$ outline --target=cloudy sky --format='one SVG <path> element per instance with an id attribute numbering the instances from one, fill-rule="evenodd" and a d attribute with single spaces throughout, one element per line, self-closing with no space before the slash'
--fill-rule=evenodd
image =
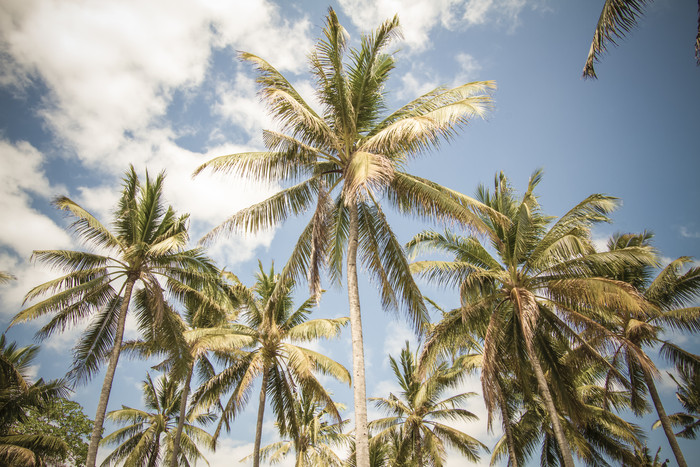
<path id="1" fill-rule="evenodd" d="M 190 213 L 193 243 L 229 215 L 278 189 L 229 176 L 190 176 L 199 164 L 217 155 L 262 148 L 261 129 L 274 127 L 258 100 L 250 67 L 237 61 L 236 50 L 254 52 L 282 71 L 302 94 L 312 100 L 313 92 L 305 59 L 319 34 L 329 4 L 312 1 L 136 0 L 2 0 L 0 10 L 0 270 L 13 272 L 19 280 L 1 290 L 0 324 L 4 330 L 30 288 L 52 277 L 52 272 L 28 263 L 34 249 L 81 248 L 65 230 L 66 220 L 49 205 L 53 197 L 66 194 L 107 222 L 125 170 L 132 163 L 140 174 L 167 170 L 166 195 L 177 211 Z M 394 44 L 398 62 L 387 90 L 393 108 L 436 86 L 488 79 L 497 81 L 494 110 L 485 121 L 476 121 L 450 142 L 416 160 L 408 170 L 468 194 L 502 170 L 522 190 L 531 172 L 540 167 L 546 172 L 538 194 L 546 212 L 558 216 L 590 193 L 607 193 L 623 199 L 613 223 L 595 230 L 600 242 L 616 231 L 651 230 L 664 257 L 700 256 L 698 133 L 700 126 L 700 72 L 693 55 L 697 13 L 693 2 L 676 0 L 652 4 L 637 29 L 597 66 L 599 81 L 582 81 L 581 72 L 603 1 L 560 2 L 552 0 L 343 0 L 330 2 L 356 44 L 362 34 L 398 12 L 403 28 L 403 40 Z M 369 396 L 385 395 L 396 386 L 388 375 L 387 353 L 395 355 L 412 334 L 401 320 L 381 312 L 373 285 L 362 283 Z M 283 264 L 304 220 L 294 220 L 258 236 L 223 238 L 209 250 L 219 263 L 250 284 L 258 262 Z M 254 408 L 250 408 L 208 460 L 215 467 L 251 453 Z M 44 342 L 37 373 L 48 378 L 61 377 L 68 369 L 75 329 Z M 121 361 L 109 408 L 140 404 L 139 387 L 148 366 Z M 316 314 L 331 317 L 347 315 L 344 291 L 330 290 Z M 101 376 L 77 390 L 74 397 L 93 418 Z M 349 331 L 337 342 L 318 346 L 350 368 Z M 406 241 L 425 226 L 393 215 L 397 233 Z M 28 345 L 38 324 L 27 324 L 10 329 L 9 337 Z M 425 293 L 446 308 L 457 304 L 453 292 L 428 288 Z M 488 434 L 480 422 L 466 429 L 491 447 L 500 433 Z M 654 452 L 659 445 L 667 458 L 672 453 L 656 431 L 649 442 Z M 351 407 L 351 390 L 332 385 L 337 398 Z M 672 383 L 663 385 L 671 413 L 675 411 Z M 469 408 L 483 416 L 478 395 Z M 639 421 L 647 430 L 654 418 Z M 698 447 L 680 442 L 688 452 Z"/>

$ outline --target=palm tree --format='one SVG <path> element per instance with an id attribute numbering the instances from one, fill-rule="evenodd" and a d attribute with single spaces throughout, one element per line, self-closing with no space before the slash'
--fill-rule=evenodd
<path id="1" fill-rule="evenodd" d="M 670 339 L 664 339 L 660 336 L 664 330 L 697 333 L 700 329 L 700 306 L 687 306 L 700 296 L 700 267 L 694 267 L 682 274 L 682 270 L 692 259 L 688 257 L 680 257 L 670 263 L 652 279 L 652 268 L 647 265 L 631 265 L 611 277 L 627 282 L 636 288 L 653 308 L 647 309 L 643 313 L 621 310 L 602 322 L 609 330 L 617 335 L 619 344 L 613 355 L 613 364 L 625 365 L 632 389 L 632 408 L 637 414 L 646 410 L 646 403 L 642 396 L 648 391 L 677 462 L 681 466 L 687 465 L 672 429 L 672 424 L 665 411 L 654 382 L 654 375 L 658 372 L 643 347 L 661 345 L 660 354 L 671 360 L 677 367 L 688 372 L 700 372 L 700 357 L 684 350 Z M 646 232 L 639 234 L 616 234 L 608 241 L 608 250 L 614 253 L 630 247 L 649 247 L 652 237 L 651 233 Z"/>
<path id="2" fill-rule="evenodd" d="M 605 2 L 595 29 L 593 38 L 583 72 L 583 78 L 597 78 L 593 65 L 600 60 L 600 56 L 607 51 L 608 44 L 616 45 L 616 39 L 621 39 L 634 28 L 645 7 L 653 0 L 605 0 Z M 698 30 L 695 43 L 695 54 L 698 65 L 700 65 L 700 0 L 698 0 Z"/>
<path id="3" fill-rule="evenodd" d="M 435 282 L 460 286 L 463 320 L 484 319 L 484 353 L 482 373 L 482 387 L 489 416 L 502 397 L 498 374 L 514 370 L 505 366 L 503 355 L 513 355 L 511 362 L 527 362 L 518 372 L 534 372 L 540 397 L 547 411 L 565 467 L 574 467 L 573 456 L 553 397 L 565 394 L 566 388 L 551 391 L 545 371 L 555 368 L 556 359 L 544 366 L 553 356 L 543 347 L 539 331 L 545 325 L 550 333 L 555 333 L 584 348 L 587 356 L 599 360 L 604 358 L 587 340 L 598 337 L 599 346 L 616 336 L 594 321 L 593 317 L 598 314 L 612 313 L 614 308 L 641 310 L 640 301 L 630 286 L 606 277 L 612 271 L 618 271 L 628 264 L 650 264 L 652 260 L 649 251 L 642 247 L 631 247 L 614 252 L 596 253 L 591 241 L 590 230 L 593 224 L 610 220 L 607 215 L 616 205 L 615 198 L 597 194 L 589 196 L 551 225 L 554 218 L 542 215 L 534 190 L 541 179 L 541 171 L 536 171 L 530 179 L 527 190 L 521 200 L 515 197 L 506 177 L 502 173 L 496 177 L 493 195 L 481 185 L 476 198 L 510 220 L 510 225 L 504 226 L 487 215 L 483 219 L 488 228 L 485 233 L 495 256 L 474 236 L 464 238 L 450 233 L 424 232 L 416 236 L 408 245 L 413 252 L 428 247 L 454 256 L 454 261 L 420 261 L 412 264 L 412 270 Z"/>
<path id="4" fill-rule="evenodd" d="M 700 427 L 700 372 L 691 371 L 680 367 L 679 371 L 680 382 L 674 376 L 669 374 L 678 387 L 676 395 L 685 412 L 679 412 L 668 416 L 671 423 L 674 426 L 683 428 L 676 436 L 688 439 L 696 439 L 698 430 Z M 661 424 L 659 420 L 652 425 L 654 429 L 658 428 Z"/>
<path id="5" fill-rule="evenodd" d="M 260 454 L 261 459 L 268 459 L 272 465 L 281 462 L 292 449 L 296 454 L 295 467 L 314 466 L 343 467 L 343 462 L 333 450 L 334 447 L 350 447 L 352 437 L 348 434 L 343 433 L 343 429 L 350 422 L 346 420 L 332 422 L 329 409 L 302 391 L 295 393 L 294 405 L 292 409 L 296 418 L 296 430 L 290 430 L 292 423 L 288 424 L 286 432 L 280 434 L 285 439 L 271 444 L 262 448 Z M 336 410 L 340 411 L 345 407 L 341 404 L 336 404 Z M 242 460 L 248 460 L 252 455 Z"/>
<path id="6" fill-rule="evenodd" d="M 295 344 L 295 342 L 309 342 L 321 338 L 337 337 L 348 318 L 306 320 L 316 302 L 315 298 L 309 298 L 295 310 L 293 302 L 294 281 L 288 278 L 283 284 L 279 284 L 280 276 L 274 272 L 274 265 L 267 274 L 259 263 L 256 285 L 252 288 L 243 288 L 237 292 L 242 304 L 241 317 L 246 323 L 233 323 L 228 326 L 228 332 L 248 341 L 245 345 L 241 342 L 235 347 L 228 346 L 217 350 L 229 350 L 228 367 L 198 389 L 195 399 L 206 405 L 212 403 L 231 389 L 232 393 L 224 409 L 215 434 L 215 439 L 224 425 L 228 428 L 231 419 L 245 406 L 254 381 L 260 376 L 262 380 L 260 390 L 254 450 L 254 466 L 259 467 L 264 411 L 267 395 L 271 396 L 271 404 L 281 432 L 298 432 L 299 422 L 293 411 L 296 390 L 302 391 L 324 404 L 326 410 L 340 422 L 341 418 L 332 399 L 313 373 L 315 371 L 332 376 L 342 382 L 350 383 L 350 375 L 342 365 L 323 355 Z M 203 330 L 200 334 L 204 335 L 210 332 Z"/>
<path id="7" fill-rule="evenodd" d="M 550 347 L 564 352 L 561 360 L 564 367 L 571 368 L 549 372 L 548 378 L 564 378 L 566 382 L 549 382 L 554 387 L 570 384 L 574 389 L 575 401 L 569 400 L 559 404 L 560 409 L 567 408 L 567 412 L 560 412 L 568 441 L 578 457 L 587 465 L 607 466 L 611 460 L 617 465 L 635 465 L 635 450 L 641 447 L 639 439 L 642 435 L 641 429 L 618 416 L 611 409 L 625 409 L 629 403 L 629 391 L 608 392 L 600 384 L 604 379 L 607 365 L 598 362 L 579 364 L 575 351 L 567 351 L 568 342 L 550 342 Z M 531 456 L 540 450 L 540 465 L 560 465 L 560 456 L 546 409 L 540 397 L 527 393 L 527 386 L 537 384 L 532 377 L 527 380 L 512 379 L 505 381 L 502 386 L 509 403 L 516 408 L 511 410 L 512 420 L 510 428 L 514 439 L 517 463 L 525 465 Z M 492 464 L 506 456 L 511 456 L 505 435 L 499 441 L 493 451 Z"/>
<path id="8" fill-rule="evenodd" d="M 43 250 L 33 252 L 33 258 L 65 272 L 63 276 L 35 287 L 27 294 L 25 302 L 47 294 L 51 296 L 19 312 L 10 325 L 53 314 L 52 319 L 36 334 L 41 340 L 95 315 L 74 350 L 74 360 L 70 375 L 74 382 L 84 382 L 94 375 L 104 359 L 109 361 L 100 396 L 88 453 L 87 466 L 94 467 L 112 382 L 121 350 L 126 318 L 135 286 L 140 284 L 150 305 L 137 310 L 136 317 L 142 329 L 163 332 L 162 325 L 168 322 L 162 318 L 170 310 L 165 305 L 164 285 L 170 295 L 177 298 L 216 276 L 217 270 L 200 248 L 185 250 L 188 239 L 187 215 L 177 216 L 171 207 L 165 208 L 162 200 L 164 173 L 152 180 L 147 173 L 145 184 L 140 182 L 131 166 L 124 179 L 122 195 L 116 209 L 113 222 L 114 233 L 78 204 L 66 197 L 58 197 L 53 203 L 60 209 L 68 212 L 75 219 L 70 227 L 83 242 L 104 254 L 91 252 L 66 250 Z"/>
<path id="9" fill-rule="evenodd" d="M 53 436 L 41 434 L 24 434 L 15 430 L 16 425 L 27 420 L 27 411 L 31 408 L 42 410 L 56 397 L 65 397 L 67 392 L 63 380 L 44 382 L 42 378 L 32 383 L 28 374 L 31 366 L 39 351 L 39 347 L 35 346 L 18 347 L 15 342 L 7 342 L 4 333 L 0 338 L 0 465 L 23 465 L 27 466 L 44 465 L 45 458 L 65 456 L 68 448 L 64 441 Z"/>
<path id="10" fill-rule="evenodd" d="M 182 319 L 167 303 L 163 306 L 169 311 L 164 313 L 158 333 L 149 332 L 156 323 L 150 322 L 143 323 L 146 335 L 154 335 L 153 339 L 146 341 L 129 341 L 124 344 L 124 349 L 144 358 L 165 355 L 165 359 L 156 367 L 160 370 L 168 372 L 168 377 L 173 381 L 183 381 L 181 393 L 177 427 L 173 436 L 170 466 L 178 466 L 181 437 L 188 414 L 188 404 L 192 379 L 197 370 L 200 379 L 207 380 L 215 375 L 214 367 L 208 356 L 209 351 L 220 348 L 237 348 L 247 341 L 236 333 L 226 329 L 227 320 L 235 318 L 238 301 L 235 295 L 236 286 L 223 281 L 224 277 L 238 279 L 228 272 L 221 272 L 221 282 L 208 282 L 199 290 L 191 290 L 185 293 L 183 298 L 184 310 Z M 140 290 L 135 303 L 141 314 L 147 317 L 155 315 L 146 311 L 151 304 L 147 295 Z M 161 325 L 167 319 L 167 324 Z"/>
<path id="11" fill-rule="evenodd" d="M 263 138 L 267 151 L 236 154 L 219 157 L 201 165 L 195 174 L 209 167 L 215 171 L 238 172 L 265 181 L 288 181 L 291 185 L 264 201 L 235 214 L 205 237 L 206 242 L 223 232 L 238 230 L 253 232 L 273 226 L 291 216 L 313 210 L 312 219 L 302 233 L 282 274 L 299 279 L 308 275 L 312 294 L 319 296 L 321 270 L 326 267 L 333 282 L 341 279 L 345 255 L 353 351 L 354 404 L 359 465 L 366 466 L 368 461 L 368 442 L 363 343 L 357 269 L 358 256 L 380 285 L 382 305 L 386 308 L 403 309 L 417 330 L 426 322 L 427 313 L 419 290 L 412 278 L 401 246 L 388 223 L 380 203 L 382 195 L 401 212 L 429 218 L 452 218 L 469 225 L 479 221 L 467 207 L 480 208 L 472 199 L 403 171 L 410 158 L 452 137 L 470 118 L 484 115 L 491 102 L 488 92 L 494 88 L 494 82 L 473 82 L 452 89 L 438 88 L 419 97 L 387 116 L 383 115 L 387 80 L 394 65 L 394 57 L 385 50 L 399 34 L 398 17 L 385 21 L 374 33 L 362 37 L 360 47 L 349 51 L 349 60 L 345 63 L 346 35 L 334 11 L 330 8 L 323 33 L 309 59 L 312 74 L 316 81 L 316 96 L 323 110 L 320 115 L 305 101 L 284 76 L 264 60 L 250 53 L 242 53 L 240 57 L 256 66 L 261 97 L 281 127 L 281 132 L 264 131 Z"/>
<path id="12" fill-rule="evenodd" d="M 390 356 L 390 364 L 402 390 L 398 396 L 392 393 L 388 397 L 371 398 L 377 407 L 387 412 L 390 416 L 370 422 L 370 428 L 380 430 L 371 438 L 381 443 L 394 435 L 398 436 L 399 444 L 395 461 L 399 465 L 427 465 L 440 466 L 446 460 L 446 447 L 454 447 L 472 462 L 479 461 L 478 449 L 488 450 L 486 446 L 472 437 L 444 423 L 446 421 L 471 421 L 477 419 L 474 414 L 459 407 L 475 393 L 461 393 L 442 399 L 446 391 L 458 387 L 472 364 L 472 355 L 459 356 L 450 367 L 445 361 L 429 369 L 420 368 L 406 341 L 406 347 L 402 350 L 399 363 Z"/>
<path id="13" fill-rule="evenodd" d="M 181 394 L 178 381 L 165 376 L 160 377 L 155 384 L 148 373 L 142 386 L 146 410 L 140 410 L 124 406 L 120 409 L 108 413 L 107 418 L 116 423 L 125 426 L 108 435 L 101 441 L 101 445 L 118 445 L 115 449 L 103 462 L 101 466 L 107 466 L 122 462 L 126 465 L 140 465 L 154 467 L 168 463 L 173 456 L 178 455 L 178 462 L 187 465 L 191 462 L 204 458 L 196 444 L 212 445 L 212 436 L 192 423 L 204 424 L 213 421 L 213 415 L 208 413 L 200 414 L 194 413 L 188 414 L 182 435 L 182 454 L 174 454 L 174 435 L 178 423 Z"/>

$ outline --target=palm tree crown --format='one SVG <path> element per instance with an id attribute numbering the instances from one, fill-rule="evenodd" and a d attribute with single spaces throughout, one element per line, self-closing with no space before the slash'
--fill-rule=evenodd
<path id="1" fill-rule="evenodd" d="M 228 336 L 238 336 L 238 341 L 233 348 L 230 340 L 221 342 L 222 347 L 216 348 L 214 342 L 210 342 L 211 348 L 229 352 L 227 359 L 229 366 L 202 386 L 195 396 L 201 406 L 213 403 L 228 391 L 232 391 L 216 430 L 215 437 L 245 405 L 254 382 L 258 377 L 262 378 L 258 410 L 254 452 L 254 466 L 259 465 L 264 408 L 268 393 L 281 432 L 298 431 L 298 421 L 294 411 L 296 391 L 302 391 L 321 402 L 339 422 L 340 416 L 331 397 L 315 376 L 314 372 L 326 374 L 348 384 L 351 376 L 342 365 L 327 357 L 297 344 L 323 338 L 337 337 L 348 318 L 321 319 L 307 320 L 312 308 L 317 303 L 313 297 L 306 300 L 299 308 L 294 308 L 293 300 L 294 282 L 289 278 L 280 285 L 282 278 L 274 272 L 274 266 L 267 274 L 260 265 L 255 286 L 251 288 L 241 287 L 237 292 L 242 304 L 241 317 L 244 323 L 231 323 L 228 327 Z M 222 331 L 202 329 L 191 334 L 206 335 L 212 333 L 219 335 Z"/>
<path id="2" fill-rule="evenodd" d="M 36 346 L 19 347 L 13 342 L 7 342 L 4 333 L 0 338 L 0 465 L 18 465 L 33 466 L 43 465 L 48 457 L 63 458 L 67 452 L 67 446 L 64 441 L 53 436 L 40 434 L 26 434 L 15 430 L 16 424 L 27 420 L 27 409 L 43 410 L 54 398 L 66 396 L 65 382 L 61 380 L 45 382 L 41 379 L 32 382 L 29 376 L 29 370 L 40 349 Z"/>
<path id="3" fill-rule="evenodd" d="M 74 359 L 71 377 L 76 382 L 84 382 L 96 373 L 101 363 L 109 359 L 96 416 L 87 461 L 88 466 L 94 466 L 112 381 L 121 349 L 126 318 L 134 287 L 138 284 L 142 287 L 145 306 L 136 307 L 136 318 L 146 339 L 155 338 L 156 331 L 161 332 L 164 325 L 175 320 L 163 319 L 170 309 L 166 306 L 164 286 L 170 297 L 181 298 L 206 282 L 216 280 L 217 270 L 201 249 L 188 249 L 187 215 L 178 216 L 171 207 L 165 208 L 163 197 L 164 173 L 153 179 L 146 174 L 146 182 L 141 184 L 132 166 L 124 178 L 122 195 L 115 211 L 112 232 L 85 209 L 67 197 L 59 197 L 53 202 L 59 209 L 67 211 L 75 220 L 70 226 L 80 240 L 101 253 L 69 250 L 52 250 L 34 251 L 33 258 L 63 271 L 65 275 L 36 287 L 27 294 L 26 301 L 46 295 L 51 296 L 17 313 L 12 325 L 51 314 L 51 320 L 37 332 L 38 338 L 45 338 L 94 316 L 74 349 Z"/>
<path id="4" fill-rule="evenodd" d="M 400 356 L 400 363 L 390 356 L 390 364 L 399 384 L 401 391 L 399 395 L 390 394 L 388 398 L 372 398 L 376 405 L 391 416 L 370 422 L 371 428 L 380 430 L 372 437 L 372 442 L 384 443 L 396 437 L 400 440 L 397 449 L 396 465 L 427 465 L 441 466 L 446 459 L 446 447 L 454 447 L 468 459 L 474 462 L 479 460 L 478 452 L 480 448 L 488 451 L 485 445 L 468 435 L 450 426 L 449 421 L 471 421 L 477 418 L 474 414 L 460 407 L 473 393 L 461 393 L 442 399 L 448 390 L 456 388 L 463 380 L 472 362 L 472 356 L 466 355 L 457 358 L 451 366 L 443 362 L 431 369 L 419 367 L 416 359 L 411 352 L 407 342 Z"/>
<path id="5" fill-rule="evenodd" d="M 101 465 L 106 466 L 115 464 L 152 466 L 167 465 L 174 452 L 173 442 L 179 416 L 181 392 L 178 381 L 163 375 L 154 383 L 149 373 L 142 386 L 145 405 L 145 411 L 124 406 L 120 409 L 108 413 L 107 418 L 114 422 L 125 426 L 108 435 L 101 441 L 102 445 L 118 445 Z M 182 449 L 178 465 L 189 465 L 189 462 L 204 458 L 196 443 L 202 443 L 211 446 L 212 442 L 211 435 L 193 424 L 211 423 L 213 416 L 207 413 L 201 414 L 191 413 L 187 418 L 181 440 Z"/>
<path id="6" fill-rule="evenodd" d="M 320 272 L 325 267 L 333 281 L 340 281 L 344 256 L 347 261 L 348 295 L 353 346 L 353 377 L 359 464 L 365 466 L 368 461 L 364 360 L 357 274 L 358 255 L 379 285 L 384 308 L 401 308 L 418 330 L 427 321 L 427 313 L 419 290 L 412 278 L 401 246 L 388 223 L 380 203 L 382 195 L 400 211 L 430 218 L 452 218 L 469 225 L 478 221 L 469 208 L 481 208 L 474 200 L 406 172 L 405 167 L 411 157 L 450 138 L 473 117 L 484 115 L 491 102 L 488 92 L 494 88 L 494 82 L 475 82 L 449 89 L 442 86 L 419 97 L 386 116 L 386 84 L 394 65 L 394 56 L 385 50 L 399 34 L 398 17 L 386 21 L 371 34 L 363 36 L 357 49 L 348 50 L 346 33 L 332 8 L 328 14 L 322 37 L 308 59 L 316 85 L 316 98 L 321 107 L 320 114 L 304 100 L 284 76 L 263 59 L 249 53 L 242 53 L 240 57 L 256 66 L 261 97 L 281 128 L 281 132 L 265 131 L 262 138 L 268 151 L 227 155 L 209 161 L 197 170 L 234 171 L 265 181 L 285 180 L 289 186 L 270 198 L 235 214 L 204 238 L 209 240 L 221 232 L 236 230 L 253 231 L 273 226 L 291 216 L 313 210 L 311 221 L 303 231 L 282 275 L 298 278 L 308 275 L 312 292 L 317 298 L 320 292 Z"/>
<path id="7" fill-rule="evenodd" d="M 448 232 L 441 234 L 430 231 L 419 234 L 409 244 L 409 249 L 434 248 L 455 256 L 453 261 L 418 261 L 411 266 L 413 270 L 436 282 L 460 286 L 462 301 L 460 319 L 483 326 L 484 354 L 482 373 L 482 386 L 489 415 L 501 399 L 499 374 L 510 371 L 534 371 L 539 391 L 549 415 L 565 466 L 573 466 L 573 458 L 553 399 L 542 362 L 557 353 L 536 349 L 547 342 L 537 336 L 545 331 L 580 346 L 589 358 L 603 358 L 588 340 L 596 336 L 601 344 L 616 337 L 593 319 L 600 313 L 611 313 L 620 309 L 641 310 L 641 302 L 630 286 L 607 277 L 613 271 L 619 271 L 629 264 L 649 264 L 654 262 L 649 250 L 642 247 L 630 247 L 614 252 L 597 253 L 591 241 L 590 229 L 593 224 L 610 220 L 607 214 L 617 205 L 614 198 L 598 194 L 589 196 L 558 220 L 543 214 L 533 190 L 542 179 L 539 170 L 531 178 L 523 198 L 516 197 L 505 176 L 497 175 L 493 194 L 481 186 L 478 191 L 478 199 L 511 221 L 506 226 L 489 216 L 483 219 L 487 227 L 485 234 L 490 242 L 491 251 L 476 237 L 463 238 Z"/>

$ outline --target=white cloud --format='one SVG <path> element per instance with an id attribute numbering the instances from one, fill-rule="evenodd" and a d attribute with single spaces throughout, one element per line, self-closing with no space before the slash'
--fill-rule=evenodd
<path id="1" fill-rule="evenodd" d="M 339 0 L 342 8 L 356 26 L 365 32 L 378 26 L 381 22 L 398 14 L 404 35 L 404 42 L 412 50 L 420 52 L 430 48 L 430 32 L 437 27 L 452 29 L 491 22 L 517 24 L 519 14 L 526 4 L 525 0 L 361 0 Z"/>
<path id="2" fill-rule="evenodd" d="M 124 158 L 134 159 L 130 141 L 150 140 L 150 132 L 159 130 L 158 118 L 164 115 L 174 91 L 191 89 L 204 82 L 214 48 L 253 49 L 282 70 L 300 70 L 305 62 L 304 54 L 312 42 L 308 36 L 310 24 L 306 18 L 293 22 L 281 19 L 276 7 L 264 0 L 234 3 L 213 0 L 193 2 L 164 0 L 141 2 L 137 0 L 93 2 L 85 1 L 61 2 L 35 0 L 23 2 L 16 1 L 3 3 L 1 51 L 12 62 L 3 67 L 21 70 L 25 76 L 39 77 L 50 90 L 40 113 L 61 142 L 74 150 L 82 161 L 95 165 L 106 165 L 113 173 L 123 170 Z M 15 84 L 20 87 L 25 81 L 17 78 Z"/>
<path id="3" fill-rule="evenodd" d="M 681 226 L 679 230 L 682 237 L 687 238 L 700 238 L 700 231 L 692 230 L 689 227 L 685 226 Z"/>
<path id="4" fill-rule="evenodd" d="M 386 338 L 383 345 L 384 357 L 382 364 L 382 368 L 389 368 L 389 356 L 393 357 L 395 360 L 399 361 L 401 352 L 405 347 L 407 341 L 410 343 L 410 352 L 415 353 L 418 347 L 415 333 L 407 326 L 405 322 L 399 321 L 390 321 L 386 327 Z"/>
<path id="5" fill-rule="evenodd" d="M 468 82 L 477 81 L 482 78 L 479 73 L 482 67 L 475 57 L 469 54 L 464 53 L 460 53 L 455 56 L 455 62 L 459 65 L 454 77 L 450 78 L 439 76 L 434 69 L 417 67 L 401 76 L 401 86 L 396 94 L 399 99 L 407 101 L 434 89 L 439 86 L 446 85 L 453 87 L 459 86 Z"/>
<path id="6" fill-rule="evenodd" d="M 458 74 L 453 85 L 456 86 L 465 83 L 480 80 L 479 73 L 482 69 L 481 65 L 472 55 L 464 53 L 459 53 L 455 58 L 460 67 Z"/>

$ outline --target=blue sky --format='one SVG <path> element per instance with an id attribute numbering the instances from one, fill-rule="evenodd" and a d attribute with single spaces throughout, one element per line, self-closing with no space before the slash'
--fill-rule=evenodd
<path id="1" fill-rule="evenodd" d="M 192 214 L 191 233 L 194 242 L 233 212 L 273 193 L 278 187 L 205 174 L 193 180 L 190 173 L 201 163 L 217 155 L 261 148 L 261 129 L 274 126 L 256 97 L 252 71 L 234 58 L 237 49 L 256 53 L 285 73 L 305 97 L 313 94 L 304 58 L 319 34 L 329 4 L 310 1 L 100 1 L 4 0 L 0 5 L 0 216 L 0 269 L 14 273 L 19 280 L 1 290 L 0 324 L 4 329 L 30 288 L 51 278 L 53 273 L 28 262 L 32 250 L 80 247 L 65 230 L 66 220 L 48 204 L 55 195 L 66 194 L 106 221 L 119 191 L 120 178 L 130 163 L 140 172 L 167 170 L 166 195 L 176 210 Z M 397 64 L 387 90 L 391 109 L 438 85 L 488 79 L 496 81 L 495 107 L 485 121 L 475 121 L 450 142 L 414 160 L 408 170 L 468 194 L 502 170 L 520 190 L 535 169 L 542 167 L 546 175 L 538 190 L 545 212 L 558 216 L 590 193 L 606 193 L 622 199 L 613 224 L 597 227 L 595 235 L 602 243 L 612 232 L 654 231 L 656 245 L 669 260 L 683 255 L 700 258 L 698 131 L 700 127 L 700 71 L 694 59 L 697 12 L 693 2 L 675 0 L 651 4 L 637 28 L 596 66 L 599 81 L 581 80 L 581 72 L 603 1 L 505 0 L 376 1 L 346 0 L 331 3 L 353 40 L 398 12 L 405 38 L 395 44 Z M 361 283 L 370 397 L 384 395 L 392 386 L 386 353 L 396 354 L 412 333 L 402 321 L 381 311 L 373 284 Z M 209 250 L 218 262 L 250 284 L 258 262 L 283 264 L 304 220 L 293 220 L 258 236 L 223 238 Z M 47 378 L 60 377 L 68 370 L 77 329 L 44 342 L 37 373 Z M 209 461 L 215 467 L 251 452 L 254 410 L 251 406 Z M 140 404 L 139 386 L 148 365 L 122 360 L 109 408 Z M 329 290 L 316 316 L 343 316 L 348 314 L 344 290 Z M 77 390 L 74 397 L 93 417 L 101 376 Z M 318 346 L 350 368 L 349 329 L 339 341 Z M 408 240 L 426 225 L 391 215 L 400 240 Z M 9 337 L 28 345 L 39 323 L 12 327 Z M 454 292 L 426 287 L 426 294 L 445 307 L 457 305 Z M 482 422 L 468 428 L 474 436 L 492 447 L 498 434 L 488 435 Z M 657 429 L 648 443 L 655 450 L 660 445 L 666 458 L 672 455 Z M 334 384 L 336 397 L 351 407 L 351 390 Z M 672 384 L 662 383 L 670 413 L 676 411 Z M 694 443 L 680 441 L 686 453 L 700 452 Z M 470 408 L 482 416 L 484 412 L 478 395 Z M 695 352 L 700 350 L 696 337 L 686 339 Z M 648 429 L 653 417 L 638 421 Z"/>

